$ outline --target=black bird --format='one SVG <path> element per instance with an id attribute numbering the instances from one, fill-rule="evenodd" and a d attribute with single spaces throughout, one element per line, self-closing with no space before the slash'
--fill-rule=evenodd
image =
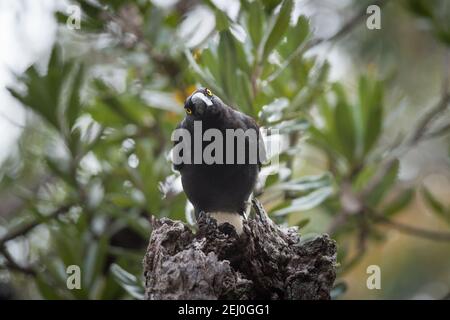
<path id="1" fill-rule="evenodd" d="M 238 234 L 242 232 L 242 220 L 248 207 L 248 202 L 256 183 L 261 164 L 265 158 L 265 151 L 258 125 L 254 119 L 238 111 L 227 105 L 207 88 L 199 88 L 187 98 L 184 105 L 186 116 L 176 129 L 186 129 L 191 135 L 191 148 L 188 147 L 184 138 L 174 142 L 174 150 L 186 148 L 177 154 L 173 153 L 174 169 L 180 172 L 184 191 L 194 207 L 195 215 L 197 219 L 201 211 L 214 217 L 219 225 L 226 222 L 234 226 Z M 209 129 L 217 129 L 222 135 L 222 141 L 210 138 L 213 141 L 202 141 L 201 148 L 195 150 L 194 131 L 194 122 L 201 123 L 202 135 Z M 223 155 L 211 153 L 221 160 L 208 164 L 203 161 L 199 164 L 194 163 L 194 153 L 204 152 L 206 147 L 214 142 L 223 149 Z M 239 144 L 238 138 L 234 138 L 234 149 L 227 149 L 227 129 L 241 129 L 245 132 L 253 133 L 243 139 L 244 143 Z M 238 153 L 244 154 L 244 162 L 239 162 Z M 180 156 L 186 156 L 190 161 L 181 162 Z M 185 150 L 189 154 L 184 154 Z"/>

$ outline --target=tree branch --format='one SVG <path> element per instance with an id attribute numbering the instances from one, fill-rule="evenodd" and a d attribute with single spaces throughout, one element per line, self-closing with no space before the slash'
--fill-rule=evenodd
<path id="1" fill-rule="evenodd" d="M 5 243 L 16 238 L 20 236 L 24 236 L 25 235 L 39 225 L 53 219 L 66 212 L 70 209 L 71 205 L 66 205 L 57 209 L 53 212 L 46 216 L 41 219 L 37 219 L 33 221 L 23 224 L 13 230 L 7 232 L 4 236 L 0 238 L 0 248 L 4 247 Z"/>
<path id="2" fill-rule="evenodd" d="M 364 8 L 360 11 L 342 26 L 333 36 L 326 38 L 315 38 L 301 44 L 299 46 L 274 73 L 267 77 L 267 81 L 270 82 L 274 80 L 282 74 L 282 73 L 296 57 L 313 48 L 325 42 L 332 42 L 337 40 L 341 38 L 355 28 L 366 16 L 366 8 Z M 384 6 L 389 0 L 378 0 L 373 2 L 374 5 L 378 5 L 380 7 Z"/>
<path id="3" fill-rule="evenodd" d="M 379 214 L 374 214 L 374 219 L 378 222 L 383 224 L 389 227 L 410 235 L 424 238 L 437 241 L 450 241 L 450 233 L 441 232 L 424 229 L 394 221 L 387 218 Z"/>
<path id="4" fill-rule="evenodd" d="M 445 56 L 441 98 L 437 104 L 426 112 L 418 122 L 409 137 L 395 150 L 390 153 L 385 163 L 381 167 L 375 175 L 368 183 L 360 194 L 360 198 L 364 201 L 365 198 L 372 193 L 392 167 L 400 156 L 404 154 L 423 140 L 427 138 L 427 130 L 436 117 L 446 110 L 450 103 L 450 94 L 449 81 L 450 73 L 449 62 L 450 58 L 448 52 Z"/>
<path id="5" fill-rule="evenodd" d="M 349 20 L 332 36 L 331 37 L 319 40 L 318 43 L 313 44 L 316 45 L 326 41 L 331 42 L 340 39 L 352 30 L 360 23 L 362 22 L 367 15 L 367 7 L 364 6 L 358 13 Z M 380 8 L 384 6 L 388 1 L 389 0 L 379 0 L 371 2 L 371 5 L 376 5 L 380 7 Z"/>
<path id="6" fill-rule="evenodd" d="M 0 253 L 2 254 L 6 261 L 6 265 L 5 266 L 10 270 L 12 270 L 20 272 L 30 276 L 35 276 L 37 275 L 37 271 L 31 266 L 22 266 L 17 262 L 15 260 L 10 254 L 6 247 L 2 246 L 1 248 L 0 246 Z"/>

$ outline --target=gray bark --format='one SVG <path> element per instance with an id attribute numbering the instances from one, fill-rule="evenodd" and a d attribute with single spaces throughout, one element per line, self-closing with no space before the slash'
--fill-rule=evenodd
<path id="1" fill-rule="evenodd" d="M 145 299 L 329 299 L 332 286 L 335 279 L 336 255 L 336 243 L 326 235 L 319 236 L 312 240 L 303 242 L 296 228 L 281 228 L 270 220 L 260 203 L 256 199 L 253 203 L 255 215 L 245 221 L 243 234 L 238 236 L 230 224 L 217 225 L 215 220 L 204 214 L 198 219 L 198 231 L 194 234 L 191 229 L 183 223 L 165 218 L 152 220 L 153 229 L 144 261 L 145 291 Z"/>

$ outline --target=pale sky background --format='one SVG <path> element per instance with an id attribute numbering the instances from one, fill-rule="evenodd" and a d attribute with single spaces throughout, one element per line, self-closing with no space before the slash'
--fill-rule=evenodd
<path id="1" fill-rule="evenodd" d="M 2 162 L 16 142 L 21 132 L 21 126 L 25 120 L 25 111 L 17 101 L 7 92 L 6 87 L 14 83 L 14 73 L 19 74 L 23 72 L 31 65 L 37 61 L 44 61 L 50 52 L 56 31 L 56 23 L 53 18 L 52 11 L 56 4 L 56 0 L 0 0 L 0 162 Z"/>

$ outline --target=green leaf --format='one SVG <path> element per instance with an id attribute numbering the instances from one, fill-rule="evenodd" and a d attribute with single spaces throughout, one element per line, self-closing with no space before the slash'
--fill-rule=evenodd
<path id="1" fill-rule="evenodd" d="M 280 11 L 276 17 L 272 27 L 269 32 L 267 37 L 264 42 L 261 58 L 263 62 L 272 51 L 279 43 L 285 35 L 286 32 L 289 26 L 291 14 L 293 6 L 293 0 L 284 0 L 281 6 Z"/>
<path id="2" fill-rule="evenodd" d="M 252 106 L 251 88 L 250 85 L 251 82 L 246 73 L 242 72 L 239 70 L 237 78 L 238 84 L 238 90 L 237 94 L 236 92 L 238 105 L 241 110 L 250 115 L 257 116 L 254 112 Z"/>
<path id="3" fill-rule="evenodd" d="M 381 82 L 370 83 L 365 76 L 360 77 L 358 89 L 359 95 L 359 105 L 361 117 L 362 118 L 357 120 L 362 122 L 363 136 L 363 149 L 365 155 L 370 151 L 377 140 L 381 132 L 383 117 L 383 109 L 382 105 L 383 95 L 383 90 Z"/>
<path id="4" fill-rule="evenodd" d="M 217 31 L 222 31 L 227 30 L 230 26 L 228 16 L 222 11 L 218 9 L 215 10 L 216 23 L 216 27 Z"/>
<path id="5" fill-rule="evenodd" d="M 72 128 L 80 114 L 81 108 L 80 95 L 81 87 L 83 82 L 84 74 L 84 65 L 80 65 L 75 67 L 74 73 L 75 73 L 72 85 L 71 85 L 69 93 L 68 92 L 69 97 L 67 102 L 66 117 L 68 124 L 69 131 Z"/>
<path id="6" fill-rule="evenodd" d="M 286 215 L 290 213 L 309 210 L 321 204 L 333 194 L 333 187 L 323 187 L 312 192 L 306 195 L 307 196 L 300 197 L 292 201 L 291 205 L 289 207 L 278 210 L 273 214 L 276 216 L 282 216 Z"/>
<path id="7" fill-rule="evenodd" d="M 407 2 L 406 3 L 410 11 L 411 11 L 415 14 L 421 17 L 426 17 L 431 18 L 433 17 L 433 13 L 432 8 L 430 4 L 430 1 L 426 0 L 407 0 Z"/>
<path id="8" fill-rule="evenodd" d="M 263 34 L 264 20 L 264 13 L 263 8 L 260 1 L 253 1 L 247 5 L 249 5 L 249 9 L 248 14 L 249 14 L 247 27 L 249 32 L 252 43 L 254 48 L 258 48 L 261 41 Z"/>
<path id="9" fill-rule="evenodd" d="M 325 96 L 320 96 L 318 99 L 318 106 L 320 114 L 323 119 L 324 123 L 324 128 L 329 131 L 333 129 L 335 125 L 335 121 L 333 109 L 328 101 Z"/>
<path id="10" fill-rule="evenodd" d="M 439 23 L 435 21 L 434 26 L 434 32 L 437 38 L 441 40 L 442 42 L 448 46 L 450 46 L 450 27 L 448 26 L 444 26 Z"/>
<path id="11" fill-rule="evenodd" d="M 305 227 L 307 226 L 305 225 L 308 225 L 310 221 L 310 218 L 306 218 L 301 220 L 297 223 L 298 228 L 301 229 Z"/>
<path id="12" fill-rule="evenodd" d="M 39 74 L 35 66 L 31 66 L 20 79 L 26 87 L 26 93 L 19 92 L 12 88 L 7 88 L 16 99 L 39 115 L 44 119 L 52 126 L 60 132 L 67 133 L 73 125 L 80 113 L 80 102 L 79 98 L 84 72 L 84 68 L 80 66 L 73 60 L 63 61 L 61 53 L 57 45 L 55 46 L 50 57 L 47 74 L 43 75 Z"/>
<path id="13" fill-rule="evenodd" d="M 350 163 L 354 158 L 356 142 L 356 131 L 354 121 L 353 114 L 346 100 L 345 95 L 343 89 L 340 85 L 336 84 L 332 87 L 338 99 L 334 114 L 335 118 L 335 130 L 334 134 L 339 138 L 340 146 L 343 153 Z"/>
<path id="14" fill-rule="evenodd" d="M 128 293 L 133 297 L 141 301 L 144 297 L 144 292 L 142 283 L 133 275 L 122 268 L 116 264 L 112 264 L 110 269 L 117 283 Z"/>
<path id="15" fill-rule="evenodd" d="M 348 287 L 346 283 L 345 282 L 342 282 L 335 284 L 330 293 L 331 299 L 335 300 L 336 299 L 337 299 L 341 296 L 347 291 Z"/>
<path id="16" fill-rule="evenodd" d="M 244 49 L 244 47 L 242 43 L 233 39 L 235 41 L 233 41 L 235 45 L 236 51 L 237 64 L 238 66 L 244 73 L 249 74 L 251 73 L 250 66 L 248 60 L 247 55 Z M 250 84 L 250 81 L 247 82 Z"/>
<path id="17" fill-rule="evenodd" d="M 332 185 L 331 184 L 331 178 L 329 174 L 321 174 L 323 175 L 307 176 L 297 179 L 292 180 L 288 182 L 278 184 L 271 188 L 275 189 L 273 190 L 278 190 L 298 192 L 303 192 L 317 189 Z"/>
<path id="18" fill-rule="evenodd" d="M 308 121 L 304 119 L 296 119 L 294 120 L 284 121 L 277 124 L 272 127 L 274 129 L 279 130 L 280 135 L 281 134 L 288 134 L 294 132 L 304 131 L 308 129 L 310 125 Z"/>
<path id="19" fill-rule="evenodd" d="M 260 1 L 263 3 L 265 9 L 268 13 L 272 13 L 273 10 L 280 4 L 282 0 L 264 0 Z"/>
<path id="20" fill-rule="evenodd" d="M 423 187 L 421 191 L 424 198 L 428 206 L 433 209 L 433 212 L 447 223 L 450 224 L 450 208 L 446 208 L 446 206 L 436 199 L 429 190 L 425 187 Z"/>
<path id="21" fill-rule="evenodd" d="M 45 156 L 45 160 L 48 167 L 52 172 L 56 176 L 63 179 L 64 181 L 70 185 L 74 186 L 76 185 L 76 181 L 75 177 L 72 176 L 70 172 L 70 167 L 68 167 L 67 163 L 63 161 L 60 161 L 60 159 L 54 159 L 49 156 Z"/>
<path id="22" fill-rule="evenodd" d="M 309 23 L 308 19 L 304 16 L 300 16 L 295 26 L 289 26 L 286 34 L 287 42 L 282 46 L 286 48 L 283 50 L 283 54 L 284 58 L 288 58 L 292 54 L 303 44 L 309 33 Z"/>
<path id="23" fill-rule="evenodd" d="M 414 189 L 408 189 L 403 192 L 388 204 L 385 207 L 382 211 L 386 217 L 391 217 L 397 213 L 401 212 L 401 211 L 409 205 L 414 197 Z"/>
<path id="24" fill-rule="evenodd" d="M 234 101 L 233 96 L 237 91 L 236 89 L 237 85 L 236 81 L 237 57 L 236 47 L 234 38 L 229 31 L 221 31 L 220 34 L 220 38 L 218 50 L 218 60 L 222 62 L 220 65 L 221 73 L 221 83 L 226 95 L 225 99 L 229 103 Z"/>
<path id="25" fill-rule="evenodd" d="M 394 184 L 397 179 L 399 170 L 399 162 L 397 159 L 394 164 L 390 169 L 387 174 L 383 177 L 382 181 L 378 184 L 374 190 L 370 195 L 368 199 L 369 204 L 373 206 L 377 205 L 379 203 Z"/>
<path id="26" fill-rule="evenodd" d="M 201 59 L 201 64 L 205 66 L 212 76 L 217 82 L 220 82 L 220 67 L 216 56 L 212 51 L 210 48 L 208 48 L 202 51 L 200 59 Z"/>
<path id="27" fill-rule="evenodd" d="M 39 273 L 35 279 L 35 282 L 39 291 L 39 292 L 44 299 L 49 300 L 59 300 L 64 298 L 60 296 L 59 296 L 55 287 L 47 283 L 47 279 L 44 275 Z"/>
<path id="28" fill-rule="evenodd" d="M 222 87 L 219 82 L 219 78 L 213 79 L 210 75 L 209 73 L 205 72 L 195 60 L 190 50 L 186 49 L 185 48 L 184 53 L 190 65 L 195 73 L 208 88 L 212 89 L 212 91 L 216 94 L 220 96 L 225 96 L 224 90 L 222 90 Z M 218 74 L 215 76 L 221 76 L 221 70 L 219 66 L 218 65 L 217 70 Z M 222 64 L 219 65 L 222 66 Z"/>
<path id="29" fill-rule="evenodd" d="M 24 94 L 19 92 L 12 88 L 8 88 L 11 94 L 24 105 L 28 107 L 41 116 L 51 125 L 57 129 L 59 129 L 60 125 L 58 117 L 59 95 L 62 85 L 62 78 L 64 78 L 66 68 L 61 67 L 59 50 L 55 48 L 52 53 L 49 64 L 47 75 L 41 76 L 33 65 L 26 71 L 25 76 L 21 79 L 27 88 L 27 92 Z"/>
<path id="30" fill-rule="evenodd" d="M 87 250 L 84 261 L 83 269 L 83 288 L 87 288 L 91 289 L 95 283 L 96 279 L 100 278 L 106 260 L 109 241 L 108 235 L 104 234 L 97 241 L 92 241 L 90 245 L 86 248 Z"/>

